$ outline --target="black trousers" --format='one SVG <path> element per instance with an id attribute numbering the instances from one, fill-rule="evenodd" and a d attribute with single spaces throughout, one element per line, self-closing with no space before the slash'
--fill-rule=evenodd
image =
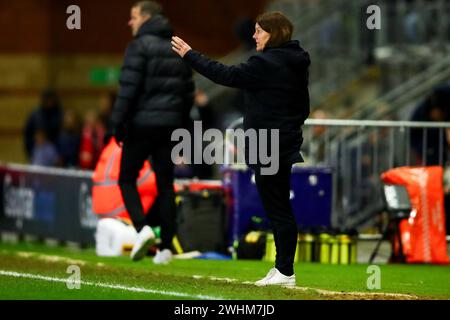
<path id="1" fill-rule="evenodd" d="M 297 242 L 297 226 L 290 202 L 290 189 L 291 165 L 283 165 L 275 175 L 261 175 L 259 170 L 255 170 L 255 180 L 258 191 L 263 204 L 264 209 L 272 227 L 276 249 L 276 258 L 275 267 L 283 274 L 290 277 L 294 272 L 293 268 Z"/>
<path id="2" fill-rule="evenodd" d="M 146 225 L 150 225 L 150 219 L 159 221 L 161 228 L 161 249 L 171 249 L 172 241 L 176 231 L 176 214 L 175 195 L 173 187 L 174 177 L 174 165 L 171 158 L 171 153 L 173 144 L 170 139 L 173 128 L 150 128 L 148 129 L 131 129 L 124 138 L 120 170 L 119 183 L 125 206 L 129 214 L 134 226 L 138 232 Z M 146 219 L 137 187 L 137 181 L 139 173 L 144 163 L 151 156 L 152 169 L 155 172 L 158 195 L 152 208 Z"/>

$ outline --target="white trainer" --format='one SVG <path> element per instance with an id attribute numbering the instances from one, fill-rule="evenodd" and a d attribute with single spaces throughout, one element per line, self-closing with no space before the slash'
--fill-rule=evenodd
<path id="1" fill-rule="evenodd" d="M 286 276 L 279 272 L 277 268 L 272 268 L 265 277 L 255 283 L 255 285 L 260 286 L 278 285 L 281 286 L 292 287 L 296 286 L 296 281 L 295 274 L 291 276 Z"/>
<path id="2" fill-rule="evenodd" d="M 168 249 L 163 249 L 162 251 L 158 250 L 153 260 L 154 264 L 165 264 L 163 265 L 170 263 L 171 259 L 172 261 L 173 256 L 172 252 Z"/>
<path id="3" fill-rule="evenodd" d="M 266 283 L 268 279 L 272 277 L 276 270 L 276 268 L 271 268 L 273 269 L 270 269 L 266 276 L 263 278 L 259 280 L 254 284 L 258 285 L 265 285 L 265 283 Z"/>
<path id="4" fill-rule="evenodd" d="M 138 233 L 136 241 L 132 249 L 130 256 L 133 261 L 137 261 L 143 259 L 147 253 L 150 247 L 154 244 L 155 240 L 155 235 L 152 229 L 148 226 L 144 226 L 140 232 Z"/>

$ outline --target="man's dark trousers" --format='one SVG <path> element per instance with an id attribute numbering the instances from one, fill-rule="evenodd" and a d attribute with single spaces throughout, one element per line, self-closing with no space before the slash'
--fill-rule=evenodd
<path id="1" fill-rule="evenodd" d="M 123 144 L 122 156 L 120 168 L 119 184 L 125 205 L 135 228 L 139 232 L 147 223 L 140 197 L 137 188 L 137 181 L 139 173 L 142 168 L 145 161 L 151 156 L 151 163 L 154 173 L 155 171 L 158 196 L 154 204 L 158 208 L 152 208 L 151 214 L 157 214 L 161 225 L 161 244 L 160 249 L 170 249 L 173 237 L 176 230 L 176 214 L 175 195 L 173 187 L 174 177 L 174 165 L 171 158 L 171 153 L 173 144 L 171 141 L 171 135 L 174 128 L 164 127 L 139 129 L 133 128 L 126 133 Z"/>

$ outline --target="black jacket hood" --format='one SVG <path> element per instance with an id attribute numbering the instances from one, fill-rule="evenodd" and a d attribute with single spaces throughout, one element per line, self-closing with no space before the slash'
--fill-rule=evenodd
<path id="1" fill-rule="evenodd" d="M 155 15 L 141 26 L 136 36 L 127 47 L 124 61 L 121 69 L 119 81 L 119 89 L 111 117 L 111 126 L 117 130 L 121 130 L 125 127 L 130 128 L 179 127 L 186 126 L 190 110 L 193 104 L 195 87 L 192 77 L 192 70 L 172 49 L 170 41 L 173 32 L 167 18 L 161 15 Z"/>
<path id="2" fill-rule="evenodd" d="M 165 38 L 171 38 L 173 35 L 173 30 L 167 18 L 161 15 L 155 15 L 143 24 L 142 25 L 139 30 L 136 37 L 139 37 L 145 35 L 151 35 L 160 37 Z"/>
<path id="3" fill-rule="evenodd" d="M 308 52 L 303 49 L 300 45 L 299 40 L 290 40 L 276 47 L 268 47 L 264 49 L 263 53 L 274 53 L 278 55 L 282 55 L 283 59 L 284 60 L 295 69 L 302 67 L 302 68 L 307 67 L 311 64 L 310 58 Z"/>

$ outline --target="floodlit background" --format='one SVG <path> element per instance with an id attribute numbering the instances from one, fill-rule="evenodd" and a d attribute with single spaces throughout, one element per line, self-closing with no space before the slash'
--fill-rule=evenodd
<path id="1" fill-rule="evenodd" d="M 290 18 L 295 25 L 294 36 L 311 56 L 310 80 L 311 114 L 305 126 L 302 153 L 306 160 L 299 172 L 300 190 L 294 210 L 311 218 L 308 226 L 316 227 L 317 221 L 326 221 L 323 226 L 351 236 L 359 235 L 360 261 L 367 260 L 390 217 L 386 210 L 382 186 L 381 174 L 391 169 L 404 166 L 438 166 L 442 171 L 429 190 L 441 196 L 443 212 L 432 217 L 434 223 L 439 216 L 439 230 L 450 231 L 450 2 L 446 0 L 244 0 L 159 0 L 176 33 L 195 49 L 226 64 L 239 64 L 256 51 L 252 38 L 255 18 L 262 12 L 280 10 Z M 40 207 L 32 209 L 39 213 L 40 223 L 50 221 L 55 212 L 74 210 L 75 214 L 64 224 L 79 223 L 81 232 L 72 234 L 64 228 L 59 235 L 62 239 L 91 244 L 97 220 L 92 213 L 91 177 L 109 134 L 109 118 L 115 97 L 125 48 L 133 38 L 127 25 L 133 0 L 110 1 L 104 0 L 0 0 L 0 164 L 15 172 L 25 172 L 26 179 L 15 173 L 3 179 L 2 205 L 9 208 L 8 219 L 0 220 L 0 230 L 20 230 L 27 222 L 27 191 L 29 187 L 39 195 Z M 195 73 L 196 93 L 195 105 L 191 113 L 192 120 L 202 120 L 204 126 L 222 129 L 241 127 L 242 95 L 240 91 L 216 85 Z M 207 179 L 219 184 L 241 180 L 239 170 L 226 175 L 220 166 L 177 166 L 177 179 Z M 55 147 L 55 160 L 47 165 L 61 170 L 43 171 L 50 176 L 42 180 L 32 175 L 34 146 L 49 143 Z M 54 106 L 46 135 L 31 125 L 43 105 Z M 75 4 L 81 8 L 81 30 L 68 30 L 66 8 Z M 371 4 L 380 7 L 381 30 L 369 30 L 367 9 Z M 233 195 L 254 204 L 251 191 Z M 385 262 L 390 252 L 389 244 L 385 242 L 382 247 Z M 67 202 L 55 205 L 56 211 L 47 211 L 56 202 L 55 197 Z M 39 229 L 57 236 L 49 224 Z M 250 184 L 251 174 L 242 178 Z M 238 230 L 227 225 L 230 234 Z M 252 219 L 256 229 L 260 220 Z M 53 193 L 47 191 L 60 184 Z M 228 209 L 236 202 L 227 202 Z"/>

